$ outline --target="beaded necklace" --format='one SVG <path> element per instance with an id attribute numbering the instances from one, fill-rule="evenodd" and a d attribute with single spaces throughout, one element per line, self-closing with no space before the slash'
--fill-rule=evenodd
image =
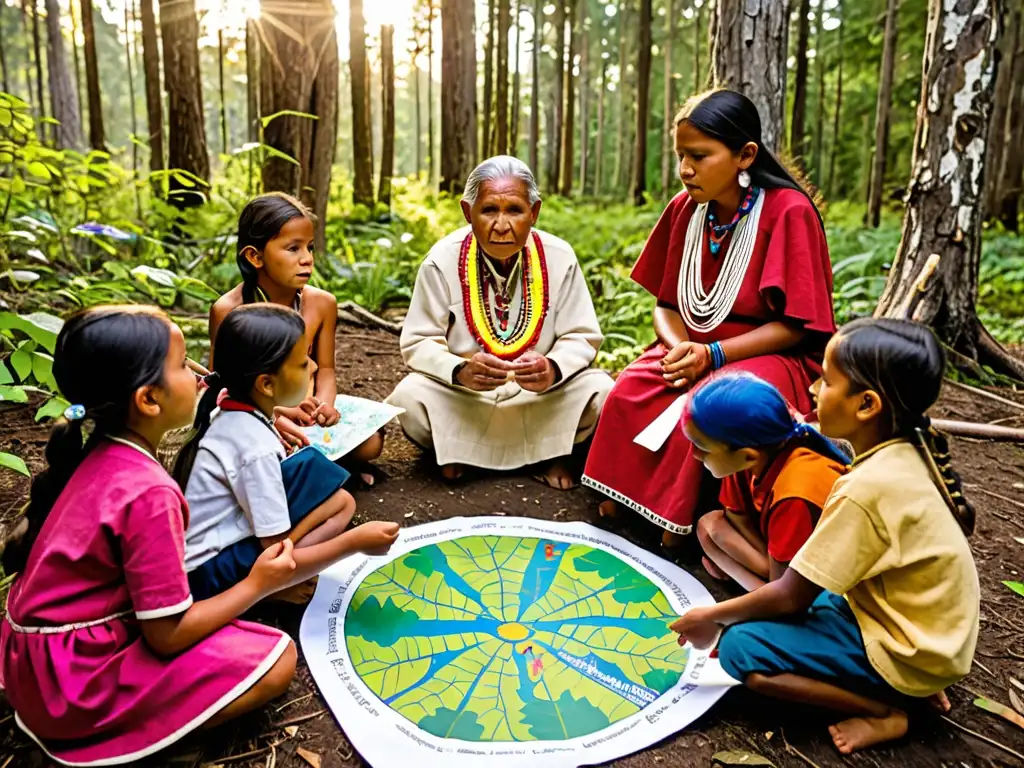
<path id="1" fill-rule="evenodd" d="M 492 273 L 482 261 L 485 257 L 472 233 L 467 235 L 461 247 L 459 266 L 464 312 L 471 333 L 485 351 L 503 360 L 514 360 L 537 343 L 549 306 L 549 287 L 545 256 L 539 235 L 532 231 L 520 258 L 521 305 L 515 324 L 509 327 L 510 301 L 508 286 L 502 291 Z M 494 314 L 498 319 L 497 328 L 491 311 L 491 296 L 494 300 Z"/>
<path id="2" fill-rule="evenodd" d="M 751 187 L 747 192 L 731 222 L 724 224 L 716 224 L 716 215 L 713 207 L 708 206 L 709 243 L 712 256 L 717 256 L 725 237 L 735 229 L 740 220 L 751 211 L 760 191 L 757 187 Z"/>

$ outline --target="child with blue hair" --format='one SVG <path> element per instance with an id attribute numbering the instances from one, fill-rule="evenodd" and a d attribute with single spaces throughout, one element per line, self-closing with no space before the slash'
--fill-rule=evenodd
<path id="1" fill-rule="evenodd" d="M 789 405 L 775 386 L 749 374 L 740 373 L 717 376 L 695 390 L 688 400 L 683 420 L 683 431 L 694 447 L 694 454 L 716 478 L 724 479 L 720 494 L 721 509 L 705 514 L 698 522 L 697 535 L 705 554 L 703 565 L 710 575 L 721 580 L 733 579 L 749 591 L 779 578 L 815 527 L 834 482 L 846 471 L 847 457 L 825 437 L 794 415 Z"/>

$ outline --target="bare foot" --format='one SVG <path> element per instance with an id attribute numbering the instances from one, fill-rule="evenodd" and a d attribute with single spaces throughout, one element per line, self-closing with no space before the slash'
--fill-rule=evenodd
<path id="1" fill-rule="evenodd" d="M 846 755 L 871 746 L 900 738 L 905 735 L 908 729 L 908 719 L 906 714 L 900 710 L 892 709 L 885 717 L 875 717 L 851 718 L 829 727 L 829 731 L 839 752 Z"/>
<path id="2" fill-rule="evenodd" d="M 568 490 L 574 488 L 576 484 L 570 472 L 563 462 L 556 460 L 550 464 L 546 470 L 540 474 L 534 475 L 534 479 L 555 489 L 562 490 Z"/>
<path id="3" fill-rule="evenodd" d="M 730 577 L 713 562 L 707 557 L 702 557 L 702 565 L 710 576 L 716 580 L 725 581 L 729 581 Z"/>
<path id="4" fill-rule="evenodd" d="M 614 518 L 618 516 L 619 506 L 614 500 L 609 499 L 599 504 L 598 511 L 600 516 L 606 518 Z"/>
<path id="5" fill-rule="evenodd" d="M 292 586 L 271 595 L 268 599 L 275 602 L 281 602 L 299 605 L 304 605 L 309 603 L 313 596 L 317 585 L 318 577 L 314 577 L 308 580 Z"/>
<path id="6" fill-rule="evenodd" d="M 461 478 L 465 472 L 465 468 L 459 464 L 451 464 L 440 467 L 443 479 L 450 481 L 455 481 Z"/>
<path id="7" fill-rule="evenodd" d="M 375 483 L 375 479 L 372 473 L 367 472 L 363 472 L 359 474 L 361 479 L 368 487 L 372 487 Z"/>
<path id="8" fill-rule="evenodd" d="M 684 539 L 682 535 L 667 530 L 663 532 L 662 539 L 662 547 L 666 549 L 672 549 L 678 547 L 683 543 Z"/>
<path id="9" fill-rule="evenodd" d="M 928 698 L 929 705 L 941 713 L 948 713 L 951 709 L 951 704 L 944 690 L 929 697 Z"/>

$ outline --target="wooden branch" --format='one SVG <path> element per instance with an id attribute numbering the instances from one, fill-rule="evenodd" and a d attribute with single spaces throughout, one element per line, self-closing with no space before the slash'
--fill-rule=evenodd
<path id="1" fill-rule="evenodd" d="M 345 301 L 339 305 L 338 310 L 343 319 L 350 320 L 362 325 L 380 328 L 396 335 L 401 334 L 402 324 L 389 321 L 373 313 L 352 301 Z"/>
<path id="2" fill-rule="evenodd" d="M 1008 753 L 1024 762 L 1024 756 L 1011 748 L 995 740 L 983 735 L 964 726 L 949 717 L 945 715 L 940 715 L 941 719 L 959 730 Z"/>
<path id="3" fill-rule="evenodd" d="M 957 436 L 991 440 L 1005 442 L 1024 443 L 1024 429 L 1006 427 L 982 423 L 952 420 L 933 419 L 932 424 L 936 429 Z"/>
<path id="4" fill-rule="evenodd" d="M 986 390 L 982 389 L 947 378 L 945 383 L 972 394 L 979 395 L 1008 406 L 1024 411 L 1024 404 L 1019 403 Z"/>

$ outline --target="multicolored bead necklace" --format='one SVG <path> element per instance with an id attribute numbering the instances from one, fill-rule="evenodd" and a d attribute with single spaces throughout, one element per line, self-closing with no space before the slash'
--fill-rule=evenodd
<path id="1" fill-rule="evenodd" d="M 716 224 L 716 216 L 712 207 L 708 206 L 708 229 L 709 245 L 712 256 L 717 256 L 725 237 L 734 230 L 741 219 L 751 211 L 760 191 L 758 187 L 751 187 L 747 192 L 731 222 L 724 224 Z"/>
<path id="2" fill-rule="evenodd" d="M 522 287 L 522 301 L 516 323 L 509 330 L 510 300 L 497 287 L 496 282 L 482 259 L 486 258 L 473 235 L 469 234 L 463 242 L 460 255 L 459 270 L 464 312 L 471 333 L 485 351 L 503 360 L 514 360 L 537 343 L 549 306 L 549 287 L 545 256 L 539 235 L 532 232 L 523 251 L 520 272 L 520 283 Z M 494 299 L 494 314 L 498 317 L 497 329 L 491 312 L 491 295 Z"/>

